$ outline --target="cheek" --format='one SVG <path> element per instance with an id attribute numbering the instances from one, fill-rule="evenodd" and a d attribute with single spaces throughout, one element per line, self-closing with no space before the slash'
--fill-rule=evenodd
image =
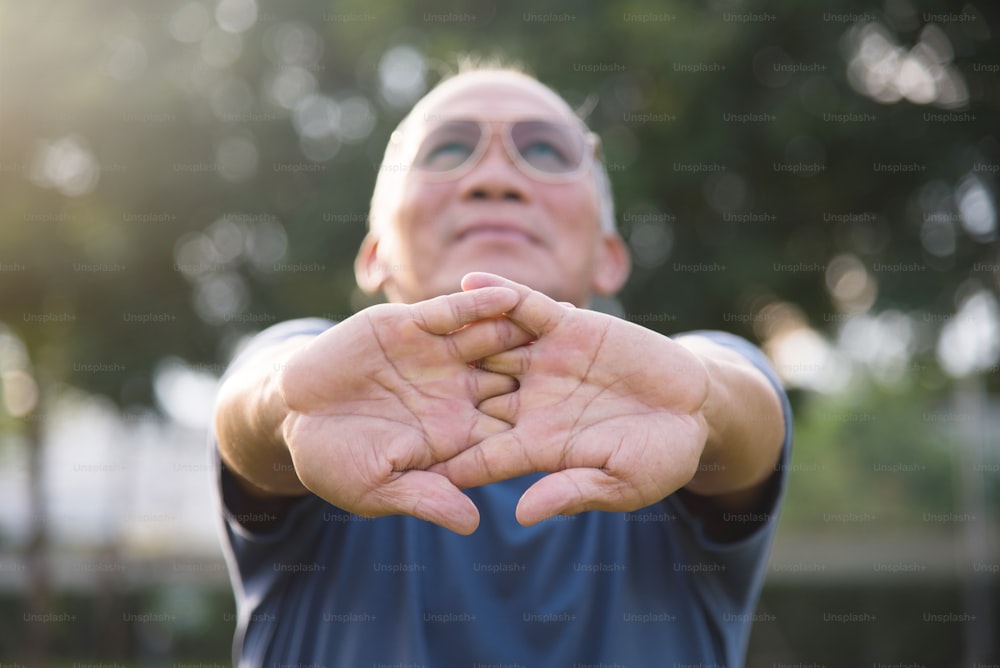
<path id="1" fill-rule="evenodd" d="M 443 219 L 442 213 L 447 202 L 448 192 L 438 184 L 406 184 L 404 188 L 394 222 L 395 230 L 385 261 L 394 266 L 397 282 L 411 286 L 428 283 L 441 263 L 441 254 L 444 248 Z"/>
<path id="2" fill-rule="evenodd" d="M 418 187 L 411 184 L 406 187 L 401 200 L 397 222 L 399 231 L 413 244 L 436 242 L 439 237 L 443 211 L 447 205 L 451 189 L 444 184 L 422 184 Z"/>
<path id="3" fill-rule="evenodd" d="M 591 189 L 576 187 L 562 191 L 554 191 L 546 198 L 545 205 L 552 221 L 557 238 L 556 251 L 560 254 L 573 255 L 567 259 L 585 262 L 594 254 L 600 235 L 600 224 L 596 200 Z"/>

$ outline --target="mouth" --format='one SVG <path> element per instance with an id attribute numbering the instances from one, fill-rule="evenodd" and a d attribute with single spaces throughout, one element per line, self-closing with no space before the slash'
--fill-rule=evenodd
<path id="1" fill-rule="evenodd" d="M 461 242 L 469 240 L 475 240 L 539 244 L 538 238 L 527 230 L 513 224 L 498 222 L 482 222 L 470 225 L 458 231 L 455 237 L 455 242 Z"/>

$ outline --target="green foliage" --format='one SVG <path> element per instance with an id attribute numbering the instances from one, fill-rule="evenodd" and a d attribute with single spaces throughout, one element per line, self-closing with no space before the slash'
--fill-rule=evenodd
<path id="1" fill-rule="evenodd" d="M 775 299 L 796 304 L 813 327 L 835 335 L 840 309 L 831 296 L 826 268 L 835 255 L 850 254 L 866 266 L 877 292 L 872 308 L 949 314 L 970 284 L 996 291 L 996 236 L 976 237 L 962 227 L 953 192 L 962 180 L 975 177 L 995 200 L 995 175 L 975 168 L 1000 162 L 996 137 L 996 74 L 981 66 L 1000 60 L 989 26 L 994 8 L 980 7 L 975 21 L 962 21 L 949 2 L 928 2 L 907 12 L 862 2 L 841 2 L 821 9 L 788 2 L 748 7 L 725 2 L 664 5 L 587 3 L 425 3 L 298 0 L 259 8 L 255 25 L 235 35 L 217 27 L 210 5 L 188 4 L 185 24 L 178 5 L 62 2 L 21 5 L 4 10 L 1 71 L 6 88 L 20 93 L 0 98 L 2 197 L 0 201 L 0 320 L 25 342 L 43 387 L 61 381 L 110 396 L 124 406 L 151 403 L 150 376 L 158 360 L 171 355 L 217 368 L 241 336 L 283 319 L 308 315 L 344 316 L 365 302 L 353 286 L 352 263 L 385 140 L 407 105 L 388 101 L 379 86 L 386 53 L 403 45 L 422 55 L 428 86 L 467 52 L 520 62 L 584 109 L 602 139 L 617 197 L 619 223 L 636 251 L 636 271 L 620 297 L 628 314 L 659 314 L 652 325 L 668 333 L 695 328 L 724 328 L 758 340 L 765 334 L 747 316 Z M 908 101 L 881 104 L 855 91 L 847 80 L 851 40 L 872 20 L 908 49 L 931 23 L 945 35 L 969 96 L 955 111 Z M 296 129 L 295 113 L 273 102 L 273 83 L 311 43 L 315 47 L 296 72 L 315 81 L 314 91 L 339 103 L 353 97 L 368 101 L 350 122 L 367 113 L 374 123 L 368 135 L 311 159 Z M 45 147 L 62 141 L 96 159 L 95 184 L 67 193 L 37 177 Z M 955 242 L 950 252 L 927 250 L 927 214 L 942 214 Z M 907 174 L 875 171 L 875 163 L 918 164 L 926 168 Z M 250 155 L 248 168 L 224 166 L 226 151 Z M 276 52 L 280 31 L 298 31 L 285 55 Z M 900 263 L 917 265 L 918 271 L 884 270 Z M 814 165 L 794 174 L 787 165 Z"/>
<path id="2" fill-rule="evenodd" d="M 989 414 L 968 413 L 955 408 L 940 392 L 928 389 L 914 376 L 912 382 L 890 391 L 874 386 L 835 396 L 812 395 L 803 400 L 796 414 L 795 445 L 789 471 L 787 497 L 782 516 L 783 528 L 793 530 L 844 535 L 844 531 L 878 535 L 893 531 L 946 534 L 962 526 L 976 510 L 968 511 L 960 497 L 963 475 L 995 491 L 1000 483 L 996 460 L 986 447 L 992 440 Z M 987 498 L 990 515 L 1000 514 L 1000 497 Z"/>
<path id="3" fill-rule="evenodd" d="M 176 39 L 179 5 L 57 2 L 6 8 L 3 24 L 3 80 L 10 91 L 2 100 L 3 227 L 0 231 L 0 262 L 23 267 L 0 275 L 0 318 L 29 344 L 41 374 L 111 396 L 123 404 L 147 403 L 150 370 L 166 354 L 209 364 L 224 358 L 239 335 L 287 317 L 351 312 L 351 264 L 384 141 L 406 108 L 387 103 L 379 89 L 379 63 L 389 49 L 406 44 L 425 56 L 428 84 L 467 51 L 519 61 L 580 106 L 596 94 L 590 122 L 602 134 L 626 236 L 650 213 L 667 245 L 641 261 L 621 298 L 629 312 L 669 314 L 671 331 L 700 327 L 733 328 L 727 315 L 749 312 L 764 300 L 779 298 L 799 305 L 818 328 L 833 309 L 821 269 L 836 253 L 853 252 L 865 263 L 921 262 L 927 270 L 906 274 L 878 273 L 878 305 L 951 311 L 956 288 L 971 275 L 974 262 L 995 262 L 995 244 L 959 237 L 949 257 L 931 257 L 921 245 L 918 194 L 932 180 L 952 189 L 976 162 L 997 163 L 995 74 L 972 71 L 972 64 L 996 62 L 997 43 L 958 21 L 942 23 L 970 92 L 967 123 L 926 121 L 922 114 L 937 109 L 904 101 L 884 106 L 853 91 L 847 80 L 847 34 L 858 26 L 843 15 L 889 23 L 901 45 L 914 44 L 925 24 L 922 12 L 960 12 L 945 1 L 912 8 L 909 24 L 871 3 L 843 2 L 821 9 L 788 2 L 750 7 L 720 4 L 494 3 L 296 2 L 258 7 L 257 23 L 238 35 L 218 30 L 208 5 L 201 5 L 204 35 Z M 267 103 L 269 82 L 286 66 L 274 53 L 275 33 L 291 25 L 311 28 L 322 44 L 303 70 L 315 76 L 317 92 L 341 101 L 354 94 L 367 98 L 377 121 L 368 137 L 316 162 L 303 155 L 291 112 Z M 227 216 L 241 226 L 246 244 L 260 220 L 276 224 L 287 236 L 286 254 L 252 264 L 245 253 L 219 260 L 195 277 L 178 269 L 177 245 Z M 96 188 L 67 196 L 29 177 L 38 160 L 40 143 L 72 137 L 95 157 L 101 167 Z M 256 166 L 246 178 L 228 179 L 218 165 L 219 146 L 236 138 L 256 152 Z M 240 293 L 237 307 L 212 318 L 192 303 L 210 293 L 224 302 L 227 287 Z M 918 162 L 928 169 L 916 174 L 873 174 L 875 161 Z M 774 167 L 808 158 L 823 166 L 807 177 Z M 830 214 L 871 212 L 874 221 L 830 222 Z M 114 365 L 109 373 L 73 372 L 73 366 Z M 831 122 L 832 114 L 868 115 L 865 122 Z M 806 72 L 778 71 L 776 64 L 800 65 Z M 778 265 L 813 265 L 801 271 L 777 270 Z M 742 220 L 747 213 L 768 215 L 764 222 Z M 235 57 L 226 57 L 225 45 L 237 44 Z"/>

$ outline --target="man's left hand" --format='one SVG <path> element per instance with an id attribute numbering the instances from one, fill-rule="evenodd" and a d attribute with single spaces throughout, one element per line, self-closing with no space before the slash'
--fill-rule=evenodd
<path id="1" fill-rule="evenodd" d="M 549 473 L 524 492 L 515 513 L 521 525 L 531 525 L 558 514 L 573 514 L 588 510 L 632 511 L 659 501 L 687 484 L 695 474 L 710 431 L 703 410 L 709 391 L 708 372 L 695 354 L 662 335 L 614 317 L 560 303 L 522 285 L 494 275 L 477 273 L 466 276 L 462 284 L 464 291 L 491 285 L 513 288 L 522 298 L 506 316 L 533 336 L 535 342 L 480 360 L 481 368 L 515 377 L 521 385 L 517 391 L 481 401 L 479 410 L 515 426 L 511 430 L 496 434 L 429 469 L 447 475 L 458 487 L 474 487 L 534 472 Z"/>

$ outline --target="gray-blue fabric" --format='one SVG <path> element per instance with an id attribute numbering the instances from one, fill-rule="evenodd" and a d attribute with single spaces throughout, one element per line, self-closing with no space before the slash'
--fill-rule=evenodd
<path id="1" fill-rule="evenodd" d="M 506 668 L 704 666 L 742 666 L 774 531 L 790 454 L 792 429 L 789 403 L 764 355 L 750 343 L 726 332 L 696 332 L 743 354 L 767 375 L 782 396 L 786 434 L 770 507 L 763 522 L 750 536 L 733 543 L 714 543 L 675 496 L 632 513 L 591 512 L 554 518 L 529 528 L 518 525 L 513 512 L 520 496 L 540 473 L 466 491 L 481 511 L 481 525 L 472 536 L 461 536 L 421 520 L 401 516 L 367 519 L 343 511 L 312 495 L 299 501 L 279 528 L 267 533 L 250 533 L 226 508 L 221 481 L 226 474 L 213 447 L 226 555 L 238 607 L 233 659 L 238 666 L 388 668 Z M 280 323 L 256 336 L 249 351 L 300 334 L 318 334 L 334 324 L 317 318 Z"/>

